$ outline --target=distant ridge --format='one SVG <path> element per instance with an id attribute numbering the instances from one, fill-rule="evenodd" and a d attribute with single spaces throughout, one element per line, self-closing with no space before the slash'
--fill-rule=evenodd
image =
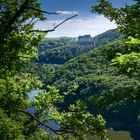
<path id="1" fill-rule="evenodd" d="M 94 46 L 99 46 L 103 44 L 108 43 L 108 42 L 118 40 L 124 38 L 124 35 L 117 30 L 119 29 L 113 29 L 109 30 L 100 34 L 95 36 L 96 37 L 93 37 Z"/>
<path id="2" fill-rule="evenodd" d="M 76 38 L 65 37 L 55 38 L 44 38 L 38 47 L 38 53 L 39 57 L 38 58 L 37 63 L 46 64 L 63 64 L 69 60 L 82 54 L 92 50 L 104 44 L 118 39 L 123 38 L 123 35 L 116 30 L 118 29 L 114 29 L 105 32 L 94 37 L 91 37 L 91 35 L 87 35 L 79 36 L 77 41 Z"/>

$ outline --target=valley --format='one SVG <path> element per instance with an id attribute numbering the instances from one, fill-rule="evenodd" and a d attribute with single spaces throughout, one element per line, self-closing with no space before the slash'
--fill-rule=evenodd
<path id="1" fill-rule="evenodd" d="M 136 91 L 132 88 L 136 88 L 139 84 L 139 80 L 136 78 L 132 78 L 123 74 L 122 72 L 121 75 L 115 66 L 111 65 L 111 60 L 118 51 L 123 53 L 125 51 L 125 47 L 123 43 L 123 35 L 118 33 L 117 30 L 111 30 L 97 36 L 92 39 L 96 41 L 92 44 L 78 44 L 74 38 L 58 38 L 43 40 L 40 44 L 38 48 L 38 59 L 30 63 L 26 69 L 44 83 L 44 88 L 46 84 L 47 85 L 51 85 L 57 87 L 59 90 L 61 95 L 65 96 L 64 103 L 58 105 L 58 107 L 64 110 L 68 111 L 68 106 L 76 101 L 76 100 L 81 99 L 87 103 L 88 109 L 91 113 L 96 114 L 102 114 L 107 122 L 107 128 L 112 128 L 115 130 L 129 131 L 134 139 L 138 140 L 140 136 L 137 134 L 140 127 L 137 121 L 137 115 L 139 111 L 140 103 L 134 103 L 130 100 L 127 104 L 122 105 L 118 102 L 125 97 L 122 96 L 125 95 L 131 87 L 131 93 Z M 111 98 L 110 102 L 105 98 Z M 133 107 L 133 114 L 130 112 Z M 111 135 L 116 135 L 113 131 Z M 27 68 L 30 67 L 30 69 Z"/>

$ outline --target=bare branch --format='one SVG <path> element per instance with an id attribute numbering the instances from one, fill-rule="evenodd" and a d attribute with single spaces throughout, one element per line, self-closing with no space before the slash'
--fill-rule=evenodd
<path id="1" fill-rule="evenodd" d="M 38 9 L 33 7 L 28 7 L 29 9 L 41 12 L 42 13 L 48 14 L 48 15 L 52 14 L 56 15 L 63 14 L 60 12 L 50 12 L 43 10 Z"/>
<path id="2" fill-rule="evenodd" d="M 75 17 L 79 15 L 77 14 L 76 14 L 72 16 L 68 18 L 67 18 L 58 24 L 52 29 L 46 30 L 32 30 L 27 33 L 34 32 L 41 32 L 46 33 L 55 31 L 55 29 L 62 25 L 62 24 Z"/>
<path id="3" fill-rule="evenodd" d="M 35 19 L 33 23 L 32 21 L 32 25 L 34 25 L 37 21 L 38 23 L 39 19 L 36 19 L 36 21 Z"/>
<path id="4" fill-rule="evenodd" d="M 36 16 L 32 18 L 28 24 L 28 25 L 32 24 L 32 23 L 34 20 L 35 18 L 36 20 Z"/>

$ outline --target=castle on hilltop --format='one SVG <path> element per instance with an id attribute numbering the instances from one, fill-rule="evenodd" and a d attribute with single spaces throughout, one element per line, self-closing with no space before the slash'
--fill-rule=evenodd
<path id="1" fill-rule="evenodd" d="M 86 35 L 82 36 L 79 36 L 78 39 L 78 43 L 82 44 L 83 43 L 88 43 L 86 44 L 91 43 L 93 42 L 93 37 L 92 39 L 91 35 Z"/>

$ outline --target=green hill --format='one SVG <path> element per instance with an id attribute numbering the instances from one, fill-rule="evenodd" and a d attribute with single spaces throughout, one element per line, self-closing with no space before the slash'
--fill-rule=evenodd
<path id="1" fill-rule="evenodd" d="M 79 44 L 76 38 L 63 37 L 59 38 L 47 38 L 41 41 L 41 42 L 38 47 L 38 60 L 35 61 L 38 63 L 44 64 L 42 63 L 49 64 L 63 64 L 69 60 L 75 57 L 80 55 L 81 54 L 85 53 L 97 47 L 110 41 L 114 41 L 115 40 L 123 37 L 123 35 L 116 30 L 118 29 L 113 29 L 101 34 L 94 37 L 93 38 L 93 42 L 89 44 Z"/>
<path id="2" fill-rule="evenodd" d="M 110 42 L 124 38 L 124 35 L 121 33 L 117 31 L 119 30 L 115 29 L 111 29 L 113 30 L 109 30 L 105 32 L 94 37 L 93 40 L 95 46 L 100 46 L 109 42 Z"/>
<path id="3" fill-rule="evenodd" d="M 44 83 L 48 83 L 53 75 L 54 75 L 55 70 L 59 69 L 59 67 L 68 61 L 80 55 L 88 52 L 98 47 L 102 44 L 106 44 L 107 42 L 117 40 L 124 37 L 123 36 L 123 35 L 116 30 L 118 29 L 113 29 L 101 34 L 94 37 L 93 39 L 93 43 L 89 44 L 79 44 L 76 38 L 65 37 L 59 38 L 46 38 L 41 41 L 38 47 L 38 58 L 27 64 L 23 70 L 24 71 L 31 73 L 32 73 L 32 75 L 36 77 Z"/>
<path id="4" fill-rule="evenodd" d="M 111 65 L 111 61 L 110 61 L 113 57 L 115 53 L 119 51 L 123 53 L 125 49 L 124 43 L 120 41 L 114 41 L 116 42 L 109 43 L 101 47 L 95 49 L 90 52 L 84 54 L 69 61 L 60 67 L 55 73 L 48 84 L 54 85 L 60 90 L 61 94 L 68 92 L 73 92 L 73 94 L 68 94 L 65 98 L 65 102 L 63 105 L 59 105 L 60 108 L 67 110 L 67 106 L 72 103 L 77 99 L 82 99 L 86 101 L 88 105 L 89 111 L 96 113 L 100 113 L 106 118 L 108 127 L 112 127 L 116 129 L 128 130 L 132 132 L 132 136 L 137 131 L 139 127 L 137 121 L 140 104 L 133 103 L 131 100 L 125 98 L 125 95 L 132 94 L 132 96 L 134 92 L 138 92 L 139 86 L 139 81 L 133 77 L 129 77 L 125 75 L 119 73 L 115 67 Z M 124 99 L 124 104 L 126 100 L 130 102 L 122 106 L 120 99 Z M 77 88 L 73 91 L 69 90 L 76 85 Z M 133 114 L 131 112 L 133 108 Z"/>
<path id="5" fill-rule="evenodd" d="M 111 65 L 111 60 L 115 57 L 116 52 L 120 52 L 124 53 L 126 50 L 125 45 L 123 41 L 121 41 L 124 36 L 115 30 L 110 30 L 93 38 L 94 42 L 90 45 L 80 45 L 76 42 L 75 38 L 51 38 L 43 40 L 38 47 L 38 52 L 39 56 L 38 59 L 27 65 L 25 70 L 30 73 L 31 73 L 40 80 L 47 85 L 55 85 L 59 89 L 61 94 L 65 94 L 65 103 L 58 106 L 62 109 L 68 110 L 66 108 L 76 100 L 80 98 L 86 101 L 90 111 L 98 114 L 100 113 L 104 116 L 107 121 L 107 127 L 112 127 L 119 130 L 129 130 L 134 138 L 138 132 L 139 124 L 138 126 L 137 119 L 140 105 L 132 102 L 131 100 L 126 104 L 122 106 L 120 99 L 124 99 L 124 102 L 130 100 L 125 98 L 126 94 L 131 96 L 135 92 L 139 92 L 139 81 L 133 77 L 129 77 L 118 72 L 117 68 Z M 67 94 L 71 92 L 73 94 Z M 133 108 L 133 114 L 131 112 Z"/>

